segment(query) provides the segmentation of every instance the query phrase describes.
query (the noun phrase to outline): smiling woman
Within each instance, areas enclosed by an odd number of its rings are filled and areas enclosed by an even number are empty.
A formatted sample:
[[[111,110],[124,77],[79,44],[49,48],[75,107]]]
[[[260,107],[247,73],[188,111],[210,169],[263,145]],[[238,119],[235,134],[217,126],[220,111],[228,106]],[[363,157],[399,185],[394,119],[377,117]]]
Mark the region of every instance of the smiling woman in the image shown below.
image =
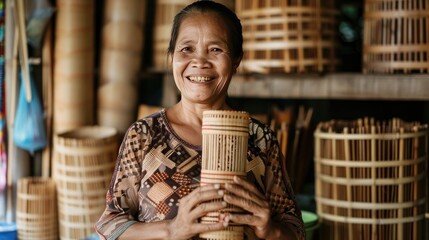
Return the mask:
[[[283,157],[279,150],[278,142],[270,129],[253,118],[249,118],[249,126],[245,177],[232,177],[233,181],[221,188],[219,184],[208,184],[200,187],[202,148],[202,126],[203,112],[211,110],[234,110],[226,103],[227,91],[232,77],[240,63],[243,55],[242,44],[242,30],[240,21],[234,13],[223,5],[210,1],[198,1],[189,5],[177,14],[174,20],[168,52],[171,62],[175,83],[181,94],[180,102],[169,108],[143,118],[131,125],[126,134],[119,152],[115,169],[107,195],[105,211],[95,226],[100,237],[107,239],[198,239],[199,234],[225,229],[230,225],[245,225],[245,239],[304,239],[304,230],[300,211],[296,204],[294,195],[286,172],[282,172]],[[219,214],[218,220],[210,223],[203,223],[199,220],[208,213],[219,211],[228,205],[243,209],[245,213],[226,212]]]

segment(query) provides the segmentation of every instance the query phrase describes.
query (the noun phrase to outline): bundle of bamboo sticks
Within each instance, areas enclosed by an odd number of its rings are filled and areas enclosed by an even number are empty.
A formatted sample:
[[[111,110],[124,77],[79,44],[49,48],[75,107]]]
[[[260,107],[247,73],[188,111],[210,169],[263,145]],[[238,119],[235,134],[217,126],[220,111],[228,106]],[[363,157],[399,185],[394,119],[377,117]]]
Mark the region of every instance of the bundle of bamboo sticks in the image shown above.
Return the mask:
[[[333,121],[320,123],[315,132],[315,166],[317,211],[322,222],[321,233],[328,239],[422,239],[426,200],[425,185],[426,170],[425,166],[428,154],[428,137],[427,126],[414,122],[406,122],[399,119],[394,119],[387,121],[378,121],[366,118],[353,121]]]
[[[291,107],[284,110],[280,110],[275,108],[273,110],[270,128],[276,133],[279,143],[280,149],[284,157],[285,162],[283,171],[287,171],[290,180],[295,193],[300,193],[304,185],[312,159],[312,136],[313,130],[311,127],[311,121],[313,114],[313,108],[305,109],[303,105],[299,106],[297,116],[296,115]]]

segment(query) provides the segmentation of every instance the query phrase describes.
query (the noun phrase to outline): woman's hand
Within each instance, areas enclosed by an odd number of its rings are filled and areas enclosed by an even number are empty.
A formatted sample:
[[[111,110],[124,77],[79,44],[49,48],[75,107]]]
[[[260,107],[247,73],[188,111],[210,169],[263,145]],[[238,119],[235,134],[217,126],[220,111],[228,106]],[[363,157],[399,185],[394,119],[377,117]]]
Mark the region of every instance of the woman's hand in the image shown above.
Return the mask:
[[[224,195],[224,200],[228,203],[234,205],[243,209],[249,213],[242,214],[229,214],[229,219],[231,222],[248,225],[252,227],[257,237],[261,239],[266,239],[270,232],[272,227],[270,210],[268,201],[264,198],[266,197],[258,191],[255,186],[246,181],[236,176],[234,178],[234,182],[226,184],[225,187],[228,193]]]
[[[220,189],[219,183],[214,185],[207,185],[197,188],[189,194],[181,199],[177,215],[169,224],[169,239],[188,239],[200,233],[211,231],[221,230],[224,229],[227,224],[228,219],[220,218],[219,223],[207,224],[199,223],[198,219],[210,212],[220,210],[226,206],[226,202],[221,201],[209,202],[208,201],[222,198],[224,195],[224,191]]]

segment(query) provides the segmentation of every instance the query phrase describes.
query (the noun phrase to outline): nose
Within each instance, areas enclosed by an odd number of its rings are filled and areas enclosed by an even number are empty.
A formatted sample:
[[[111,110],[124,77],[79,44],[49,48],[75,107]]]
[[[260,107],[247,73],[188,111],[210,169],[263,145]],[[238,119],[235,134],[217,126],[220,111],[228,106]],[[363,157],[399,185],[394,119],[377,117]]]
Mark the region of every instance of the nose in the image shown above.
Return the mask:
[[[210,66],[210,64],[208,58],[208,54],[203,51],[200,51],[195,53],[192,59],[192,67],[199,68],[206,68]]]

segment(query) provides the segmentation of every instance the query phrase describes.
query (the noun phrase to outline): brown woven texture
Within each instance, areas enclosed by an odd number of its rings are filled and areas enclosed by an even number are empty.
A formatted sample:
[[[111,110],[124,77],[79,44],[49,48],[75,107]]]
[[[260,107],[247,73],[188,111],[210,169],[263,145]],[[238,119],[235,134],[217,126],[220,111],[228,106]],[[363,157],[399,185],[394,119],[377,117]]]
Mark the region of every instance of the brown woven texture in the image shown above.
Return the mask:
[[[232,182],[234,176],[239,176],[244,178],[246,174],[247,151],[248,145],[249,119],[249,114],[245,112],[231,111],[204,111],[203,116],[202,136],[203,134],[202,154],[201,185],[212,184],[219,184],[222,186],[227,183]],[[244,236],[244,227],[232,225],[226,229],[221,231],[216,231],[200,234],[201,238],[213,240],[242,240]],[[229,204],[223,211],[217,212],[212,212],[201,218],[201,223],[211,223],[219,221],[219,216],[221,212],[242,212],[242,210]]]
[[[364,37],[363,60],[363,73],[429,73],[429,0],[365,0],[364,11]]]
[[[256,0],[250,0],[248,1],[236,1],[235,8],[243,26],[244,48],[245,55],[240,70],[246,72],[268,73],[273,72],[299,73],[322,72],[333,72],[338,62],[336,54],[336,40],[337,36],[336,29],[338,12],[335,7],[335,0],[309,0],[305,1],[297,0],[289,0],[285,1],[271,0],[260,1]]]
[[[118,150],[117,133],[114,128],[95,126],[88,126],[75,129],[54,136],[53,176],[56,182],[57,190],[60,231],[60,239],[80,239],[88,236],[94,232],[94,224],[99,218],[105,208],[105,197],[114,168],[116,155]]]
[[[424,220],[426,199],[425,184],[427,172],[425,166],[428,155],[428,129],[426,125],[405,122],[398,119],[382,122],[366,119],[355,121],[335,121],[324,123],[320,123],[315,133],[315,169],[317,213],[321,220],[321,234],[327,239],[346,239],[363,240],[422,239],[424,228]]]
[[[17,212],[16,217],[18,233],[18,238],[24,240],[58,240],[58,220],[56,196],[55,182],[51,178],[31,177],[22,178],[18,181],[17,200]]]

